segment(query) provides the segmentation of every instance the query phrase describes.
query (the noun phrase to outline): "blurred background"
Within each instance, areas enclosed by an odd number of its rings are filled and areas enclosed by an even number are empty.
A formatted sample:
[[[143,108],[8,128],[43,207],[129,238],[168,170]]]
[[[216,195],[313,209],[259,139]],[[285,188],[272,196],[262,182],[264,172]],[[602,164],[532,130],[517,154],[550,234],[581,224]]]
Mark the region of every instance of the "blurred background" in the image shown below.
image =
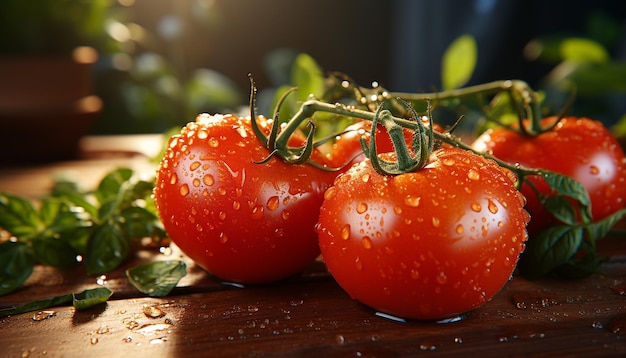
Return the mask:
[[[27,82],[38,73],[30,68],[21,72],[8,65],[12,62],[22,63],[71,55],[75,61],[88,66],[89,78],[58,74],[51,92],[66,93],[60,88],[71,83],[83,83],[80,90],[67,90],[66,98],[73,112],[92,113],[93,123],[83,129],[92,134],[159,133],[192,120],[198,112],[232,112],[247,104],[249,93],[248,73],[252,74],[259,88],[276,88],[289,82],[289,69],[297,53],[308,53],[324,71],[340,71],[350,75],[357,83],[368,86],[373,80],[389,90],[417,92],[441,89],[441,58],[447,46],[456,38],[464,34],[475,36],[478,52],[477,65],[468,85],[504,79],[521,79],[549,94],[551,98],[564,98],[573,85],[577,85],[579,96],[572,113],[595,117],[612,126],[626,113],[626,2],[603,0],[589,2],[521,0],[271,0],[3,0],[0,4],[0,88],[0,114],[14,122],[27,121],[41,114],[14,105],[19,102],[31,107],[38,101],[31,93],[44,86],[42,80]],[[67,118],[68,108],[51,110],[49,103],[45,110]],[[565,44],[583,44],[568,58]],[[6,127],[0,134],[6,140],[12,127]],[[84,50],[84,46],[95,49],[95,54]],[[18,99],[20,90],[25,99]],[[74,50],[81,45],[82,53]]]

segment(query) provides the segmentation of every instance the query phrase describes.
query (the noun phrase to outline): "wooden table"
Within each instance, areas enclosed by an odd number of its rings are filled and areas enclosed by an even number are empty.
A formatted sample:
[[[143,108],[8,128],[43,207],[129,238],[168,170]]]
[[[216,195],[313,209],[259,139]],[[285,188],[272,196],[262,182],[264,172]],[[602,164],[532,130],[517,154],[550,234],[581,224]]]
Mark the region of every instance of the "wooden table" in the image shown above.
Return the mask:
[[[491,301],[459,321],[448,323],[399,321],[384,317],[352,300],[338,287],[321,262],[316,262],[301,275],[285,282],[268,286],[238,287],[222,284],[196,266],[176,249],[162,250],[145,248],[136,252],[121,268],[102,277],[88,277],[82,265],[65,271],[38,266],[22,289],[0,298],[0,307],[7,307],[58,294],[76,292],[104,285],[115,292],[106,304],[78,312],[72,307],[56,307],[41,311],[0,318],[0,357],[102,357],[221,356],[376,357],[461,355],[506,356],[626,356],[626,255],[626,239],[608,238],[600,242],[600,250],[611,259],[604,265],[606,275],[571,281],[551,279],[531,281],[516,277]],[[35,198],[48,190],[55,174],[75,175],[85,185],[91,185],[109,170],[122,165],[152,174],[154,169],[144,154],[158,153],[158,136],[87,138],[84,143],[86,159],[33,167],[0,168],[0,190]],[[165,259],[184,259],[188,266],[188,274],[167,298],[145,297],[127,282],[123,270],[142,262]]]

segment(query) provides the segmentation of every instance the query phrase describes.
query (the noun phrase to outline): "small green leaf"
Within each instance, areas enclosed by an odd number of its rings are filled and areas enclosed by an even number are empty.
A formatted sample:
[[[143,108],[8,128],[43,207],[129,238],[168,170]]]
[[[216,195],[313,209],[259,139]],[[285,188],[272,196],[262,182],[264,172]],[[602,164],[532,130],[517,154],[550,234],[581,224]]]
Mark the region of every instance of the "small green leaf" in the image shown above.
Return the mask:
[[[604,238],[615,224],[626,216],[626,209],[623,209],[599,221],[584,226],[588,236],[590,238],[594,241]]]
[[[324,78],[322,69],[310,55],[301,52],[296,58],[292,66],[291,73],[291,80],[294,86],[298,87],[298,99],[302,101],[306,100],[311,94],[317,97],[322,96],[324,91]]]
[[[133,174],[133,170],[126,168],[119,168],[109,173],[101,180],[95,193],[98,200],[101,203],[111,200],[112,198],[116,198],[121,188],[121,186],[131,178]]]
[[[442,85],[444,90],[459,88],[466,84],[470,79],[474,71],[477,61],[477,45],[473,36],[466,34],[459,37],[452,42],[443,54],[442,63]]]
[[[3,228],[20,239],[29,239],[36,236],[39,227],[43,225],[33,204],[27,199],[8,194],[4,194],[0,193],[0,228]]]
[[[52,238],[38,238],[33,240],[32,241],[32,245],[34,254],[37,261],[45,265],[61,268],[69,268],[77,263],[76,259],[77,253],[72,246],[63,240]]]
[[[0,310],[0,317],[2,317],[40,310],[73,302],[73,306],[78,310],[85,309],[107,301],[112,296],[112,291],[104,287],[98,287],[98,288],[86,290],[82,292],[74,294],[65,294],[31,302],[25,304],[17,307]]]
[[[578,250],[583,239],[583,233],[580,227],[564,226],[554,226],[548,228],[537,235],[529,239],[526,243],[526,247],[522,255],[518,266],[522,275],[528,278],[538,278],[548,273],[557,267],[568,262]]]
[[[153,297],[162,297],[168,295],[169,293],[186,274],[186,264],[182,261],[171,260],[173,261],[156,261],[134,267],[126,270],[126,275],[133,286],[143,293]]]
[[[86,250],[85,257],[87,272],[90,275],[105,273],[113,270],[119,266],[129,253],[129,243],[118,226],[113,224],[105,224],[97,227],[89,239]]]
[[[41,310],[47,308],[58,306],[68,303],[72,300],[72,294],[65,294],[44,299],[30,302],[20,306],[12,308],[0,310],[0,317],[4,317],[33,311]]]
[[[0,244],[0,296],[13,291],[21,286],[30,276],[33,270],[35,261],[31,246],[26,243],[20,242],[9,242],[11,241]]]
[[[563,60],[568,61],[586,63],[600,63],[608,61],[610,59],[610,55],[602,45],[592,40],[584,38],[565,38],[560,45],[560,53]]]
[[[584,223],[589,223],[591,220],[591,202],[587,191],[584,186],[574,179],[566,175],[548,171],[542,171],[541,175],[548,185],[558,194],[569,197],[575,200],[579,203],[581,216]]]
[[[113,292],[109,289],[105,287],[97,287],[99,288],[90,289],[83,291],[79,293],[72,294],[72,299],[73,305],[77,310],[81,310],[86,309],[105,302],[112,296]]]
[[[122,225],[124,231],[128,237],[135,238],[160,236],[159,237],[164,235],[163,229],[161,227],[157,217],[155,214],[141,207],[129,207],[122,211],[121,215],[124,219]]]
[[[558,220],[564,224],[568,225],[572,225],[576,224],[576,210],[570,201],[565,197],[561,195],[558,195],[546,198],[542,203],[544,207],[554,215]]]

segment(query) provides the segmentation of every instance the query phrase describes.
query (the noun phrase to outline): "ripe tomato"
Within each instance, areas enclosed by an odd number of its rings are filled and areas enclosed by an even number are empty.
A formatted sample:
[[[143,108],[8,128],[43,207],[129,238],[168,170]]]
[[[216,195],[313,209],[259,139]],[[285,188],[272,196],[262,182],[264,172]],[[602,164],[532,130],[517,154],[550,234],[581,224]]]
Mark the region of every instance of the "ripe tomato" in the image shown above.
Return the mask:
[[[362,120],[351,125],[346,128],[346,133],[338,137],[334,144],[331,152],[329,158],[334,167],[340,167],[345,166],[346,170],[352,164],[363,161],[365,157],[360,141],[360,137],[364,137],[368,144],[371,134],[371,128],[372,122],[368,120]],[[376,131],[377,153],[386,153],[394,151],[393,144],[389,135],[382,125],[378,125]],[[410,149],[412,148],[411,141],[412,143],[414,131],[405,127],[403,130],[405,141]],[[440,126],[435,124],[434,129],[443,133],[443,129]],[[428,122],[424,120],[423,123],[428,126]]]
[[[527,237],[525,228],[530,216],[523,208],[524,200],[516,189],[512,178],[495,163],[470,152],[454,148],[443,148],[433,152],[427,165],[418,171],[392,176],[383,176],[374,171],[369,160],[356,164],[335,180],[334,185],[326,191],[317,228],[323,258],[331,274],[351,297],[377,310],[407,318],[422,319],[437,319],[450,318],[481,306],[499,291],[510,278]]]
[[[159,215],[172,241],[200,266],[219,278],[229,281],[243,283],[266,283],[282,279],[298,273],[320,255],[314,228],[326,188],[330,186],[336,174],[323,171],[307,164],[290,165],[275,157],[262,164],[252,163],[268,157],[268,152],[252,131],[249,120],[230,115],[222,116],[211,116],[204,114],[182,129],[180,134],[172,137],[157,174],[154,196]],[[294,135],[288,145],[300,146],[305,140]],[[264,131],[269,131],[269,122],[259,118],[259,125]],[[324,156],[315,151],[311,158],[323,164]]]
[[[571,177],[580,182],[588,191],[592,205],[592,213],[594,221],[599,220],[623,208],[626,200],[626,161],[623,150],[617,141],[601,123],[587,118],[566,117],[561,120],[553,130],[533,137],[523,136],[515,131],[500,128],[489,130],[477,138],[472,145],[474,149],[488,153],[507,162],[518,164],[522,167],[544,169],[560,173]],[[554,224],[555,219],[541,204],[534,190],[525,183],[521,190],[528,202],[527,209],[532,217],[528,230],[531,235],[540,231],[550,225]],[[550,188],[541,177],[528,177],[545,196],[551,193]],[[547,123],[553,122],[556,118],[552,117],[543,120]]]

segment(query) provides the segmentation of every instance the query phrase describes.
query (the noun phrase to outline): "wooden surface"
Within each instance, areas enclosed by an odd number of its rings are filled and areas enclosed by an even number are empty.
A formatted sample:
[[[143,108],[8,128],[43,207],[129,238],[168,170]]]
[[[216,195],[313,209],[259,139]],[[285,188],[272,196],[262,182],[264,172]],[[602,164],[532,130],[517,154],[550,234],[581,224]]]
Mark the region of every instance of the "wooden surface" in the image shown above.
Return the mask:
[[[490,302],[458,321],[449,323],[398,321],[382,316],[350,299],[329,276],[321,262],[317,262],[301,275],[285,282],[268,286],[238,287],[222,284],[197,267],[175,248],[168,250],[146,248],[136,252],[121,268],[102,277],[88,277],[82,265],[66,271],[39,266],[22,289],[0,298],[0,307],[7,307],[38,299],[104,285],[115,292],[106,304],[83,311],[77,311],[72,307],[56,307],[41,311],[0,318],[0,357],[154,357],[223,356],[372,357],[477,355],[494,356],[626,356],[626,255],[626,244],[622,238],[607,238],[599,243],[601,251],[610,258],[605,267],[606,275],[571,281],[550,279],[531,281],[516,277]],[[93,138],[85,142],[86,159],[34,167],[0,168],[0,190],[36,198],[49,188],[55,175],[74,175],[90,185],[112,168],[123,165],[152,174],[154,169],[142,153],[155,151],[145,146],[159,138],[143,137]],[[125,268],[154,259],[184,259],[188,265],[188,274],[167,298],[152,298],[142,295],[127,282],[124,273]]]

